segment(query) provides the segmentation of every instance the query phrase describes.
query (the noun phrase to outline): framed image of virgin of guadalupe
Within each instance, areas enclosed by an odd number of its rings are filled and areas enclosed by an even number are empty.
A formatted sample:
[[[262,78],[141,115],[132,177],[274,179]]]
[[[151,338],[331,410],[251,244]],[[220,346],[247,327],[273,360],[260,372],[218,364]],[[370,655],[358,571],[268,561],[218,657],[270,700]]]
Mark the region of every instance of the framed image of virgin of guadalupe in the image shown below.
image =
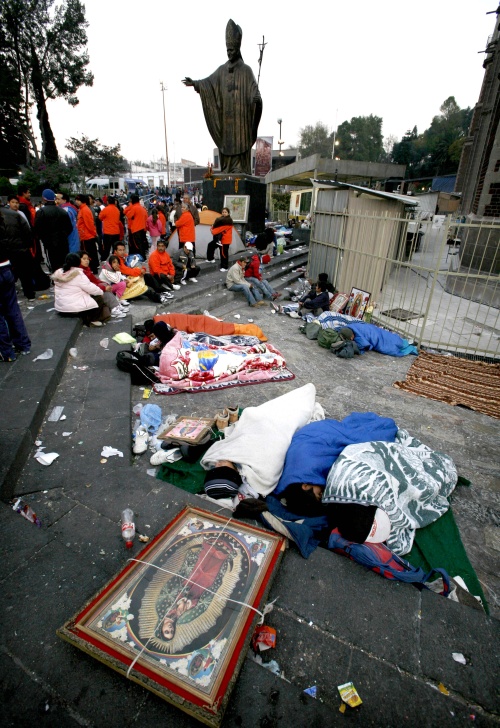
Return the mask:
[[[198,508],[186,507],[163,531],[77,614],[57,632],[61,637],[210,726],[219,726],[246,652],[254,624],[281,556],[285,539],[276,534],[216,515]]]

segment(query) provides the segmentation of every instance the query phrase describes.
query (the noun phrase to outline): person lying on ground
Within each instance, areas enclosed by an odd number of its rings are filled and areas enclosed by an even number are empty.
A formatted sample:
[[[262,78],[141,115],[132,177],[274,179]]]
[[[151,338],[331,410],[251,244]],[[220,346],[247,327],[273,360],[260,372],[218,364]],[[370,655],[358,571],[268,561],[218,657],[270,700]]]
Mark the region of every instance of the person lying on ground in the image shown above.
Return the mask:
[[[255,287],[253,283],[245,279],[244,271],[248,260],[244,257],[240,257],[231,267],[228,271],[226,277],[226,287],[231,291],[238,292],[242,292],[246,298],[249,306],[255,307],[259,306],[266,305],[262,298],[262,293]]]
[[[56,310],[63,315],[80,316],[85,325],[100,326],[111,317],[110,309],[104,302],[101,289],[89,280],[80,266],[80,256],[75,253],[69,253],[62,268],[58,269],[51,277],[54,282],[55,301],[54,306]]]
[[[207,262],[214,263],[214,255],[216,247],[219,246],[220,250],[220,271],[227,272],[229,265],[229,248],[232,242],[233,226],[233,222],[228,208],[223,208],[220,217],[216,218],[211,229],[213,237],[212,241],[207,245]]]
[[[126,298],[133,298],[141,295],[145,295],[151,300],[156,303],[164,303],[166,299],[164,301],[161,294],[154,290],[155,283],[153,277],[146,273],[146,269],[144,266],[138,267],[128,267],[125,262],[126,254],[125,244],[119,242],[114,245],[113,255],[116,255],[119,261],[120,272],[125,276],[129,278],[130,283],[123,295]],[[162,295],[167,296],[167,294]]]
[[[263,294],[264,298],[268,300],[275,300],[283,294],[277,292],[276,293],[267,280],[263,279],[260,269],[260,260],[258,254],[253,254],[247,263],[244,274],[245,279]]]
[[[125,318],[127,311],[126,307],[122,307],[114,294],[113,294],[111,285],[105,283],[94,275],[90,268],[90,258],[86,251],[80,250],[78,254],[80,258],[80,267],[83,271],[91,283],[92,283],[101,289],[104,302],[108,307],[110,309],[112,318]]]
[[[172,262],[176,271],[174,280],[176,284],[180,282],[184,286],[188,280],[194,283],[198,283],[197,278],[200,272],[200,267],[196,265],[193,242],[186,242],[181,248],[172,254]],[[190,218],[192,222],[192,217],[190,213],[186,213]],[[193,227],[194,230],[194,222]]]
[[[166,290],[179,290],[180,286],[174,283],[175,275],[176,271],[171,258],[166,249],[166,243],[161,240],[157,240],[156,249],[150,255],[148,261],[150,275],[154,278],[156,282]]]

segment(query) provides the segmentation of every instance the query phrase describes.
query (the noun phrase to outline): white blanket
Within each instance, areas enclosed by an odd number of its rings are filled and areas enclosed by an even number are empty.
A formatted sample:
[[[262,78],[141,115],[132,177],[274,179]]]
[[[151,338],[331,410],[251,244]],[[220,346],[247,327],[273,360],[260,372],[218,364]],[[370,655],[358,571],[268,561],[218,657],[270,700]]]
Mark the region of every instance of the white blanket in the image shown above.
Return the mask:
[[[266,496],[274,490],[282,473],[285,457],[292,438],[296,431],[311,421],[324,419],[324,410],[315,400],[316,390],[314,384],[310,383],[257,407],[246,408],[233,430],[227,438],[212,445],[201,460],[201,465],[207,470],[215,466],[217,461],[228,460],[236,464],[243,479],[260,495]]]

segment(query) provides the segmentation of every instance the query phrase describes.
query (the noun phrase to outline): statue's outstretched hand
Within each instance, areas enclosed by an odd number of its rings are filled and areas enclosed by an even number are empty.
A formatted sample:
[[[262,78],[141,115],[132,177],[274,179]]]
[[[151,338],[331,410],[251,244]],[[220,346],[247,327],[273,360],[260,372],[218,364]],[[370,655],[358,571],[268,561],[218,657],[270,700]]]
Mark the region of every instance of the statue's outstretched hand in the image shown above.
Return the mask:
[[[181,81],[187,86],[194,86],[194,81],[189,77],[187,77]]]

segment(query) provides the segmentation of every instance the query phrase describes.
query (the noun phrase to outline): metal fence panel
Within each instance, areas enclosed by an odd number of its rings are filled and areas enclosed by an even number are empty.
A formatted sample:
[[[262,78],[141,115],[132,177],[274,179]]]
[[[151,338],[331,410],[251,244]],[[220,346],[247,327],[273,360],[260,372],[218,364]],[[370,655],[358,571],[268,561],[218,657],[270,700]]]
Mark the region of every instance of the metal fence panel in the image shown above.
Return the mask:
[[[450,217],[436,216],[428,221],[385,208],[383,213],[379,212],[376,204],[357,209],[350,200],[350,209],[346,209],[347,198],[333,205],[330,198],[340,196],[319,190],[309,252],[308,273],[314,279],[321,272],[327,272],[339,291],[349,293],[351,285],[372,293],[371,302],[376,304],[373,321],[396,332],[421,346],[453,352],[494,358],[500,355],[500,225],[482,222],[457,222]],[[344,290],[348,281],[349,290]]]

